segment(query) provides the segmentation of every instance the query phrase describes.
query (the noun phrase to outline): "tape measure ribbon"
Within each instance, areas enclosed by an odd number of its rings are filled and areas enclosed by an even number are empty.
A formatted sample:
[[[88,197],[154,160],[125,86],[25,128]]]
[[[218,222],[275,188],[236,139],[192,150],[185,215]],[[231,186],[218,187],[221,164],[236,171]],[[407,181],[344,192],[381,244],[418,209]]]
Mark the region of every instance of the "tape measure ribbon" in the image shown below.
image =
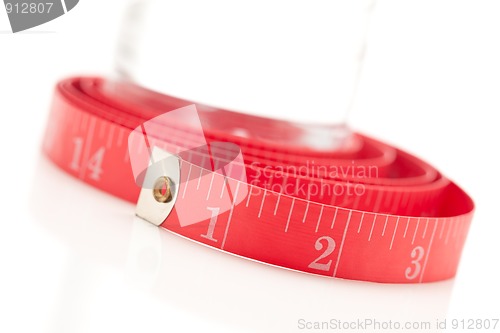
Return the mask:
[[[74,78],[63,81],[57,86],[50,120],[44,142],[44,152],[62,169],[94,186],[131,202],[138,202],[137,214],[157,225],[193,240],[240,256],[291,269],[327,276],[379,282],[406,283],[434,281],[453,277],[456,272],[474,208],[472,201],[461,189],[426,163],[404,152],[356,133],[350,149],[333,153],[292,146],[282,146],[260,139],[255,133],[272,130],[297,134],[297,128],[290,124],[197,105],[168,96],[158,94],[127,84],[116,83],[94,78]],[[236,135],[241,124],[246,124],[251,131],[246,136]],[[372,174],[366,170],[376,170],[376,177]]]

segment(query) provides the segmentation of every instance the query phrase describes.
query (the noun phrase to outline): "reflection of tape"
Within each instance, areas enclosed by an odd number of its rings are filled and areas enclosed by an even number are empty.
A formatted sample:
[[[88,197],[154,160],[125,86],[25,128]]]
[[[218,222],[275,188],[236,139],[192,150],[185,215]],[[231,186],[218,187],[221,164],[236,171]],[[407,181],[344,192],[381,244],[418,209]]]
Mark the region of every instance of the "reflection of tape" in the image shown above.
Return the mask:
[[[129,252],[127,258],[127,276],[138,285],[152,287],[157,279],[160,272],[162,257],[161,239],[158,229],[140,222],[143,220],[138,219],[134,219],[130,243],[128,249]]]
[[[426,163],[408,154],[372,139],[357,134],[351,139],[358,142],[348,149],[334,152],[314,151],[306,147],[285,146],[259,140],[259,132],[274,130],[286,134],[298,129],[291,124],[196,105],[199,125],[203,124],[202,133],[192,130],[196,119],[183,117],[193,103],[150,92],[127,84],[114,84],[95,78],[76,78],[61,82],[57,87],[44,147],[48,156],[63,169],[96,187],[135,203],[141,190],[135,183],[134,161],[143,153],[149,157],[149,146],[177,155],[214,142],[231,142],[239,147],[245,167],[245,181],[216,172],[218,168],[206,169],[184,156],[179,158],[179,185],[173,211],[160,226],[201,243],[244,257],[296,270],[328,276],[382,282],[425,282],[449,278],[455,275],[472,216],[473,202],[461,189]],[[150,145],[134,145],[126,138],[143,124]],[[185,110],[181,112],[172,111],[173,120],[166,122],[150,121],[170,110]],[[248,129],[245,139],[232,135],[236,126]],[[375,166],[376,174],[361,175],[352,171],[366,171]],[[232,165],[239,166],[243,163],[228,163],[223,169]],[[137,170],[144,171],[148,165],[142,164]],[[129,153],[130,146],[136,147],[136,153]]]

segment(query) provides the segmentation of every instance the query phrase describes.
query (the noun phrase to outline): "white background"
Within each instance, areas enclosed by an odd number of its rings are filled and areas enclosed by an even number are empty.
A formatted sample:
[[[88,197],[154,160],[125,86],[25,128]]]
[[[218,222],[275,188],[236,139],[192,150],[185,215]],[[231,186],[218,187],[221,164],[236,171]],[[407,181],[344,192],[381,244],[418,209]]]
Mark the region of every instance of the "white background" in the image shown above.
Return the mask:
[[[53,85],[59,78],[74,74],[110,74],[113,67],[113,57],[123,5],[122,1],[83,0],[68,15],[24,33],[10,34],[6,12],[0,9],[0,109],[2,120],[0,147],[1,154],[0,293],[0,332],[235,332],[297,332],[297,319],[318,320],[368,318],[393,321],[500,318],[500,271],[498,262],[500,225],[498,214],[498,113],[500,109],[500,3],[494,0],[454,1],[435,0],[431,1],[380,0],[372,18],[368,52],[357,101],[348,121],[352,127],[408,150],[429,161],[469,192],[477,204],[477,210],[456,279],[435,284],[400,286],[332,280],[289,272],[225,255],[152,228],[133,217],[134,206],[88,187],[63,174],[40,155],[40,144],[48,113]],[[140,254],[144,244],[151,244],[151,251]],[[162,265],[159,273],[153,270],[159,259]]]

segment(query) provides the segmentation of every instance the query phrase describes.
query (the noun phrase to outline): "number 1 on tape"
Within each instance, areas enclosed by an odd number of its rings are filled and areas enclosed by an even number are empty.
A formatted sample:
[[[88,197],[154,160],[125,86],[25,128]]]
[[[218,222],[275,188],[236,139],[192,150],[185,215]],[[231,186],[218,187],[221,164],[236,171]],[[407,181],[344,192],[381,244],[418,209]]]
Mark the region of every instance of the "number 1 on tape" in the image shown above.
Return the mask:
[[[140,198],[144,203],[138,205],[139,209],[138,215],[151,220],[156,213],[155,224],[163,222],[173,209],[180,226],[185,227],[209,221],[207,233],[200,235],[209,241],[218,242],[214,237],[215,227],[218,216],[229,211],[249,194],[242,153],[237,145],[225,142],[207,142],[195,105],[191,105],[180,109],[174,110],[152,119],[133,130],[129,136],[129,154],[133,172],[137,183],[143,189]],[[166,202],[153,203],[159,199],[153,195],[157,191],[170,192],[171,198]],[[166,124],[182,124],[178,128],[169,130],[176,133],[164,133]],[[155,212],[150,210],[171,202],[171,209],[167,211],[161,209]],[[168,184],[156,182],[163,176]],[[145,202],[151,203],[146,208],[142,208]],[[160,141],[157,137],[168,138]]]
[[[320,152],[291,145],[283,146],[261,139],[262,132],[272,130],[285,135],[302,133],[293,124],[202,106],[195,107],[188,102],[123,83],[115,83],[111,90],[106,79],[77,77],[61,81],[57,86],[43,148],[51,160],[68,173],[95,187],[131,202],[137,202],[137,215],[168,230],[193,240],[243,257],[294,270],[326,276],[379,282],[408,283],[437,281],[455,276],[474,210],[474,203],[465,192],[427,163],[399,149],[354,132],[352,139],[359,143],[347,152]],[[318,167],[353,166],[377,166],[377,175],[357,178],[347,173],[344,178],[317,171]],[[334,189],[348,189],[354,185],[363,187],[355,196]],[[302,192],[310,185],[325,189],[324,193]],[[249,129],[244,137],[233,134],[242,124]],[[173,110],[162,115],[160,109]],[[123,140],[128,137],[128,146]]]

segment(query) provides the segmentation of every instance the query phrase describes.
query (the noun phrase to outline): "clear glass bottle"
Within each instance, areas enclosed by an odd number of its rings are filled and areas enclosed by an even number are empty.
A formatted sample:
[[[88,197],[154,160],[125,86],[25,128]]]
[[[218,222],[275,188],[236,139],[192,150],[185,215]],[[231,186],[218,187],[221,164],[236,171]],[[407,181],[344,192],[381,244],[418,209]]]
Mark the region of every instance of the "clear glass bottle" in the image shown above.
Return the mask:
[[[117,53],[116,69],[121,79],[130,80],[149,89],[197,102],[262,117],[277,119],[280,128],[293,129],[293,137],[283,137],[283,131],[270,130],[253,133],[254,129],[241,126],[240,135],[257,135],[261,138],[321,150],[334,150],[344,147],[350,136],[347,119],[355,94],[365,50],[365,40],[369,18],[375,0],[256,0],[249,2],[222,0],[209,1],[195,0],[144,0],[131,2]]]

